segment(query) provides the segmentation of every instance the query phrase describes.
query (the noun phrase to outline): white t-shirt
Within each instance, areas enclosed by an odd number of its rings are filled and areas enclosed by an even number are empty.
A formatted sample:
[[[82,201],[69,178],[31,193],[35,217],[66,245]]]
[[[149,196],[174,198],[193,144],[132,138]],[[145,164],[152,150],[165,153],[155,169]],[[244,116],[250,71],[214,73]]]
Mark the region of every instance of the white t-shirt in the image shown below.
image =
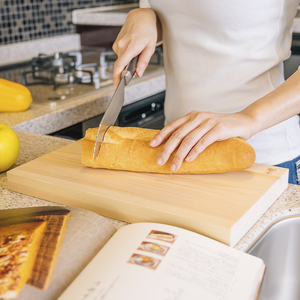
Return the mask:
[[[258,99],[270,92],[283,83],[283,61],[290,56],[291,37],[293,20],[300,0],[221,0],[217,1],[197,0],[141,0],[140,6],[150,6],[157,14],[162,24],[164,51],[164,59],[166,74],[166,89],[165,112],[167,123],[194,110],[222,113],[228,113],[240,111]],[[254,147],[257,157],[256,162],[268,164],[278,164],[292,159],[300,155],[300,134],[299,117],[297,116],[261,132],[247,141]]]

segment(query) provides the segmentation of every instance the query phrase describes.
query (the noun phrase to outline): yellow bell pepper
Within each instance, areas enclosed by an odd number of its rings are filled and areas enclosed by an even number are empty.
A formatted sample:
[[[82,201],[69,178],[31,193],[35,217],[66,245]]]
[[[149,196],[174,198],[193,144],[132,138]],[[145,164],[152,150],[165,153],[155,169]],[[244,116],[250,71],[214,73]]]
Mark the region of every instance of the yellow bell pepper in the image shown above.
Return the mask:
[[[27,110],[30,106],[32,102],[32,97],[31,93],[27,87],[21,84],[17,83],[4,79],[0,79],[0,112],[14,112],[23,111]]]

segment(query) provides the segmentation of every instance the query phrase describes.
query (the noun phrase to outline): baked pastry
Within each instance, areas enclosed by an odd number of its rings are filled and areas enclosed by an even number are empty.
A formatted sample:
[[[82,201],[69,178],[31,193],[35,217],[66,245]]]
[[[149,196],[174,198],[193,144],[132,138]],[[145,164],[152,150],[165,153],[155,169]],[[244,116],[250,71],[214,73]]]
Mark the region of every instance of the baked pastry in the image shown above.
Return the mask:
[[[47,223],[41,244],[39,249],[39,253],[36,260],[33,272],[27,283],[28,284],[44,290],[50,285],[60,251],[70,215],[70,211],[64,207],[54,206],[43,206],[41,207],[32,207],[12,209],[2,210],[0,212],[0,227],[15,224],[26,223],[38,221],[43,221]]]
[[[247,142],[240,138],[232,138],[222,141],[214,143],[208,147],[192,162],[184,162],[178,171],[174,172],[170,170],[170,166],[174,153],[165,165],[159,167],[156,163],[156,159],[163,145],[155,148],[149,146],[150,140],[157,134],[158,130],[130,127],[116,127],[112,126],[107,130],[98,155],[93,162],[93,154],[95,141],[98,128],[87,129],[85,136],[82,141],[81,150],[81,160],[84,165],[95,168],[100,168],[144,172],[166,173],[189,174],[220,173],[241,170],[251,167],[255,160],[255,151]]]
[[[43,235],[47,222],[39,221],[34,222],[24,223],[4,226],[0,227],[0,299],[11,299],[16,297],[21,289],[31,276]]]

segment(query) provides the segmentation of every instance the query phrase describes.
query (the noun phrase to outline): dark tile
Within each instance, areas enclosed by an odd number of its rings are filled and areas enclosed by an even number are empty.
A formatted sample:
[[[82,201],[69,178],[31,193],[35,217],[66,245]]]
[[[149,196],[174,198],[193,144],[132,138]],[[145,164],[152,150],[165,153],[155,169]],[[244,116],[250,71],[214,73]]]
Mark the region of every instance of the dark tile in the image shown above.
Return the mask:
[[[4,38],[2,30],[0,33],[0,45],[13,43],[35,39],[66,34],[75,33],[75,27],[71,20],[72,19],[71,14],[74,9],[129,3],[138,3],[138,0],[0,0],[0,29],[2,28],[7,30],[7,34]]]

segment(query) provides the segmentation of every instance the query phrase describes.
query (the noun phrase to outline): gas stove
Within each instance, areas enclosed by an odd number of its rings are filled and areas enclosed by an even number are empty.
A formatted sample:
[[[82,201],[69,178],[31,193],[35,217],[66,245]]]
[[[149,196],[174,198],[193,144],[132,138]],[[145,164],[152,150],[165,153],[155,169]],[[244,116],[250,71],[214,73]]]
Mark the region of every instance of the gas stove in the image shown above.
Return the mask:
[[[87,64],[82,64],[82,54],[79,52],[72,52],[65,54],[56,52],[53,57],[40,54],[38,57],[32,59],[31,64],[31,70],[23,72],[23,84],[27,86],[38,85],[48,85],[53,86],[53,90],[55,90],[61,86],[71,86],[77,84],[85,84],[99,86],[99,75],[97,63]]]
[[[111,49],[101,48],[92,48],[90,49],[83,49],[66,53],[61,53],[57,52],[52,55],[47,55],[41,54],[30,61],[19,64],[0,67],[0,78],[6,79],[23,84],[28,87],[31,92],[34,102],[43,105],[49,105],[54,109],[58,105],[87,94],[95,92],[100,89],[108,86],[112,86],[112,81],[114,61],[118,58]],[[152,58],[150,62],[152,66],[162,66],[162,54],[160,48],[158,48]]]

